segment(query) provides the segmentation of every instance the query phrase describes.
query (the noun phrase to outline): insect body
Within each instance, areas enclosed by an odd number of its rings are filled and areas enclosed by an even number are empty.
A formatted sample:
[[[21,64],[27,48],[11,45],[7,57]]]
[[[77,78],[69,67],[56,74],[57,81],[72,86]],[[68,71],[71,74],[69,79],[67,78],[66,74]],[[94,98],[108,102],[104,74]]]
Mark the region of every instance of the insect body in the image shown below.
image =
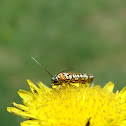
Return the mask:
[[[79,83],[83,84],[92,82],[94,77],[94,76],[90,74],[76,73],[68,73],[70,72],[66,73],[61,72],[61,73],[56,74],[53,78],[52,76],[52,85],[62,85],[63,81],[65,83]]]
[[[57,74],[53,77],[52,76],[42,65],[32,57],[31,57],[34,61],[38,63],[46,72],[48,72],[48,74],[53,78],[51,79],[52,83],[51,86],[56,85],[62,85],[63,82],[68,84],[73,83],[78,83],[83,84],[92,82],[94,77],[92,74],[88,74],[78,73],[72,73],[68,72],[68,73],[61,72]]]

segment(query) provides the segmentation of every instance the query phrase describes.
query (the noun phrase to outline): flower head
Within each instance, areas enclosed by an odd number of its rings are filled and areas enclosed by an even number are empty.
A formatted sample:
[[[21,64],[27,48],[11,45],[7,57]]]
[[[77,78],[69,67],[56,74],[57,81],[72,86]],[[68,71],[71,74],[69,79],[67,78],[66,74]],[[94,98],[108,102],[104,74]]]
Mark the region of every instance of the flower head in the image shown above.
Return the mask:
[[[9,112],[23,117],[27,119],[27,120],[21,123],[21,126],[126,126],[126,87],[125,87],[119,92],[118,90],[115,94],[113,91],[114,85],[112,82],[107,83],[104,88],[102,88],[98,85],[94,86],[90,86],[90,84],[76,84],[78,83],[70,84],[63,84],[59,90],[60,86],[56,86],[54,85],[51,89],[46,86],[41,82],[38,83],[38,87],[33,84],[30,80],[27,80],[28,83],[30,87],[30,91],[19,90],[19,92],[18,93],[23,100],[23,105],[14,103],[13,101],[12,105],[15,107],[8,107],[7,110]]]

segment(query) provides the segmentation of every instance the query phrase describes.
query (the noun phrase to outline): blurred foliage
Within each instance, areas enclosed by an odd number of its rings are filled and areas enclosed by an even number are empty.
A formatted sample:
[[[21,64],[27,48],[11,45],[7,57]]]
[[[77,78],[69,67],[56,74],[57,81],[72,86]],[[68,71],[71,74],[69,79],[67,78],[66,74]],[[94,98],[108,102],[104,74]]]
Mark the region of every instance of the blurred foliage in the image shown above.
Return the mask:
[[[32,56],[42,64],[50,73],[54,75],[60,71],[72,68],[72,72],[90,73],[95,75],[94,83],[103,86],[109,81],[115,82],[115,87],[114,91],[119,90],[126,85],[126,79],[125,81],[126,71],[126,41],[126,0],[105,0],[107,1],[99,0],[92,0],[88,1],[80,0],[34,0],[23,0],[19,1],[15,0],[1,0],[0,3],[0,72],[0,79],[1,85],[0,89],[1,105],[0,109],[2,114],[1,115],[1,126],[14,125],[19,125],[20,117],[17,117],[6,112],[6,107],[11,106],[10,102],[16,101],[17,103],[21,103],[21,100],[16,92],[20,89],[28,90],[29,89],[24,79],[31,79],[34,83],[41,81],[50,86],[51,81],[51,77],[33,61],[30,57]]]

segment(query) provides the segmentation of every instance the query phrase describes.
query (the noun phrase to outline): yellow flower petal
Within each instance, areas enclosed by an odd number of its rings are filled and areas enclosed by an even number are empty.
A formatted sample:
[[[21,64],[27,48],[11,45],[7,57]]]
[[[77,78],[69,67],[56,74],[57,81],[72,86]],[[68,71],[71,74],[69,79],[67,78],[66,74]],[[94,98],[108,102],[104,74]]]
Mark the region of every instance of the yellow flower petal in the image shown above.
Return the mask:
[[[28,83],[32,92],[33,94],[33,92],[37,92],[38,91],[38,87],[35,85],[34,84],[32,81],[28,80],[27,81]]]
[[[18,104],[14,102],[12,104],[14,107],[23,111],[29,111],[29,107],[23,106],[25,105]]]
[[[126,103],[126,85],[121,91],[117,93],[116,97],[119,98],[121,99],[119,100],[123,103]]]
[[[33,114],[32,116],[30,112],[30,114],[24,111],[18,109],[14,107],[7,107],[7,111],[16,115],[21,116],[24,118],[29,119],[36,119],[36,118]]]
[[[109,92],[113,92],[114,86],[114,85],[111,81],[109,82],[105,85],[103,89],[107,90]]]
[[[39,87],[35,86],[30,80],[26,80],[29,84],[31,91],[27,91],[21,90],[18,92],[20,96],[23,100],[24,105],[13,103],[13,107],[8,107],[7,110],[9,112],[23,117],[24,118],[28,119],[28,120],[21,123],[21,126],[126,126],[126,88],[124,88],[119,92],[118,90],[115,94],[113,91],[114,85],[111,81],[103,87],[105,88],[102,88],[98,85],[94,86],[90,86],[90,84],[80,84],[76,83],[72,84],[65,84],[64,82],[62,86],[58,85],[58,86],[54,85],[50,88],[49,88],[40,82],[38,84]]]
[[[30,105],[30,102],[33,98],[33,94],[31,92],[25,91],[20,89],[18,92],[19,96],[23,99],[23,102],[26,106],[26,104],[29,105]]]

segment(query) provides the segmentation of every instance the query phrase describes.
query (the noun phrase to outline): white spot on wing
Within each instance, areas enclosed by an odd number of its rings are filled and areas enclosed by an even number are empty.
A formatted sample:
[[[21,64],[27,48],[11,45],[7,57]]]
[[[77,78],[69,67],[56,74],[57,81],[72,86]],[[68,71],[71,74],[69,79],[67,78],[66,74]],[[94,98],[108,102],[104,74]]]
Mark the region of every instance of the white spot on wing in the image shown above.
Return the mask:
[[[70,75],[69,73],[63,73],[65,77],[65,78],[69,80],[70,78],[69,74]]]
[[[77,74],[74,74],[72,75],[75,80],[77,80],[81,77]]]
[[[92,75],[90,76],[88,77],[90,78],[94,78],[94,76]]]
[[[71,80],[72,79],[72,75],[69,75],[69,79]]]
[[[89,79],[88,78],[87,74],[83,74],[83,78]]]

